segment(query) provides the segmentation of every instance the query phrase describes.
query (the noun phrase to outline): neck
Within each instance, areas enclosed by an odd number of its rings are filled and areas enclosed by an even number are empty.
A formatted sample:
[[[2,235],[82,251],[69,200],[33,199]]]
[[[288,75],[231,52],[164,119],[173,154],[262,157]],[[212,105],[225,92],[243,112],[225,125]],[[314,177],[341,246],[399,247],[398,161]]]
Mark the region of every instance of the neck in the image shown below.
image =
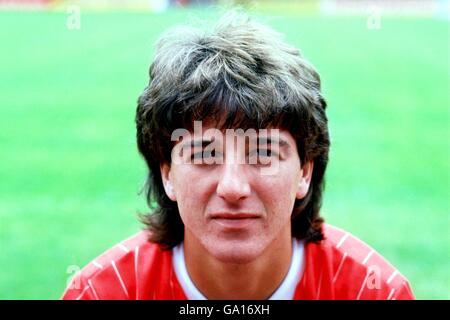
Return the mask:
[[[185,241],[184,246],[186,267],[190,277],[197,288],[209,299],[252,299],[257,300],[269,298],[279,286],[288,272],[290,266],[292,254],[292,240],[289,232],[283,239],[277,239],[271,243],[257,259],[248,263],[225,263],[218,260],[208,253],[204,247],[200,245],[196,245],[193,241]]]

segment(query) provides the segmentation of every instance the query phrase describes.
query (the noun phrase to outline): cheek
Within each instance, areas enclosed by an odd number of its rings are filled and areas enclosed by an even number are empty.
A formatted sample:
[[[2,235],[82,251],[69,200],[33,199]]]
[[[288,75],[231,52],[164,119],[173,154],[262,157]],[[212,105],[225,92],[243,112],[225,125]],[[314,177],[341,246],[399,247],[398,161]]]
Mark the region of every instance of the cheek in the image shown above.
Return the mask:
[[[178,168],[173,172],[174,190],[176,195],[176,199],[180,214],[184,223],[189,225],[188,220],[200,219],[203,215],[212,189],[210,181],[204,177],[200,177],[195,170],[186,170],[189,168]]]
[[[286,201],[288,199],[295,198],[296,192],[297,192],[300,180],[300,167],[291,164],[285,167],[281,167],[277,174],[272,176],[265,176],[260,183],[264,185],[268,195],[278,199]]]
[[[290,219],[296,196],[296,185],[299,183],[291,176],[287,176],[283,177],[278,177],[275,179],[267,179],[262,188],[260,188],[259,192],[261,200],[266,207],[266,210],[270,215],[274,219],[284,223]]]
[[[194,228],[198,228],[199,220],[200,222],[203,213],[202,202],[199,198],[202,195],[198,195],[194,192],[188,192],[186,188],[185,188],[177,193],[177,204],[180,216],[183,223],[186,226],[190,229]]]

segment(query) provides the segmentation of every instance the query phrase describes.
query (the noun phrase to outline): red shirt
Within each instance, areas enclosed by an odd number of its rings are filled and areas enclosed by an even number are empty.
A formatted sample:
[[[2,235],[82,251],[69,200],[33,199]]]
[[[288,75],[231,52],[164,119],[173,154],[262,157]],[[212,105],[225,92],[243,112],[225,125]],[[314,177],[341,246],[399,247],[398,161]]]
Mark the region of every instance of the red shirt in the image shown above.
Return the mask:
[[[410,299],[414,299],[408,280],[382,257],[365,243],[348,233],[325,223],[324,228],[325,240],[318,243],[309,243],[305,245],[304,268],[303,274],[296,287],[294,299]],[[163,251],[160,245],[147,241],[148,233],[143,231],[113,247],[87,265],[80,273],[76,275],[61,299],[173,299],[182,300],[187,299],[176,277],[172,264],[172,250]]]

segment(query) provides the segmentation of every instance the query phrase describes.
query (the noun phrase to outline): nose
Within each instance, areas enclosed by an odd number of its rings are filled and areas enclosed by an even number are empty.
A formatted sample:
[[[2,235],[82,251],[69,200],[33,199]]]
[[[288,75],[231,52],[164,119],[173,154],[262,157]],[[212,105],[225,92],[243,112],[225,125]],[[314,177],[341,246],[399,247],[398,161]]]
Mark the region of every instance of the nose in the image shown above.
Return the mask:
[[[244,171],[245,165],[237,163],[227,163],[223,165],[223,171],[220,179],[217,186],[217,194],[222,198],[228,202],[232,202],[236,203],[240,200],[244,199],[250,195],[251,190]]]

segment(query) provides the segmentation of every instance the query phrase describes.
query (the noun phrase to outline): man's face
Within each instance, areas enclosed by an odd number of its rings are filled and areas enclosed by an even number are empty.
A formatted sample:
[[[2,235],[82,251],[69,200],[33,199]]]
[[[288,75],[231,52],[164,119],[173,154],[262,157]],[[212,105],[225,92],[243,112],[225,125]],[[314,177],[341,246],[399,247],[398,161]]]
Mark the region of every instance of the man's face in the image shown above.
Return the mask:
[[[253,135],[246,143],[232,143],[224,133],[220,138],[217,129],[213,134],[208,126],[204,126],[202,134],[185,136],[173,149],[171,165],[161,165],[161,171],[167,195],[176,202],[185,228],[185,244],[205,250],[221,262],[244,263],[252,261],[262,254],[271,244],[291,238],[291,215],[295,199],[301,199],[305,196],[309,186],[312,169],[312,163],[301,166],[295,140],[289,132],[278,129],[275,136],[266,133]]]

